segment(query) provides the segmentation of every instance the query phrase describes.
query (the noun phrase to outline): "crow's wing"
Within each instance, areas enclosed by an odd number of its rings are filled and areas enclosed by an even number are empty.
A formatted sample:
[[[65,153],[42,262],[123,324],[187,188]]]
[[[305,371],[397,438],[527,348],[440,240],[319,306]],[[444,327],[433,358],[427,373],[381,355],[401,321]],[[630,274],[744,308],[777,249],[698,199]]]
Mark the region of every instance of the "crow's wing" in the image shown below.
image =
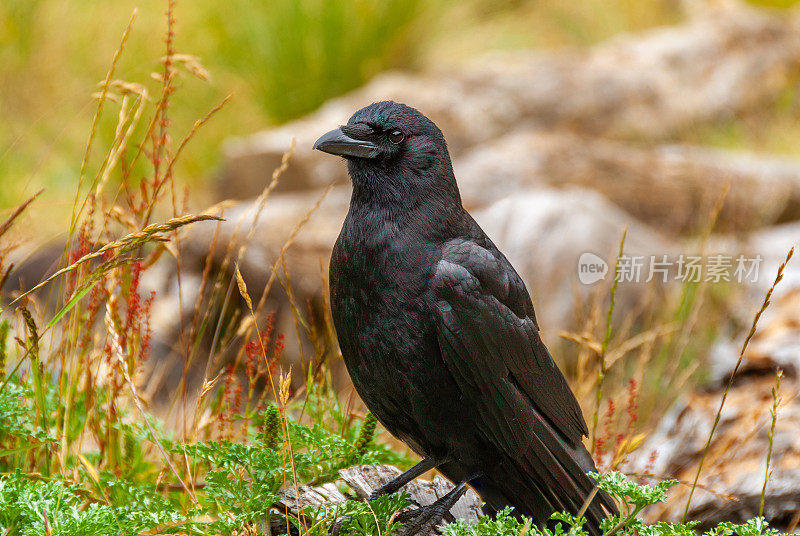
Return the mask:
[[[584,473],[593,469],[593,464],[580,440],[587,430],[580,408],[566,381],[539,337],[530,297],[521,279],[507,260],[487,239],[480,245],[474,241],[458,239],[445,243],[442,259],[436,266],[433,282],[434,315],[439,343],[443,357],[486,437],[527,474],[545,488],[553,507],[575,511],[594,485]]]
[[[580,407],[565,379],[540,338],[530,297],[522,280],[504,256],[490,243],[485,248],[470,240],[453,240],[445,244],[442,260],[438,263],[433,281],[440,340],[449,342],[456,354],[447,356],[448,366],[457,368],[466,374],[469,385],[480,386],[502,384],[518,392],[538,415],[546,420],[568,443],[573,444],[588,432]]]

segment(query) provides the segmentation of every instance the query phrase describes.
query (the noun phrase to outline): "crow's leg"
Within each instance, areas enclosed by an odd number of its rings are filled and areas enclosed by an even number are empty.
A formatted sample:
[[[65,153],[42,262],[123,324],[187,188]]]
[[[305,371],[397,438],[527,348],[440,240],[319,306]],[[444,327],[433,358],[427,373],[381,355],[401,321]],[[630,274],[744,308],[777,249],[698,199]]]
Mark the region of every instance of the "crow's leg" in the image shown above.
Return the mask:
[[[367,500],[373,500],[383,495],[394,493],[406,484],[429,470],[434,468],[448,460],[430,457],[424,459],[405,472],[399,475],[387,483],[372,492]]]
[[[463,495],[467,491],[466,482],[461,482],[446,494],[430,505],[419,508],[409,512],[401,512],[397,517],[398,521],[402,521],[406,520],[401,532],[400,536],[407,536],[426,535],[436,526]]]
[[[399,475],[387,483],[372,492],[367,500],[374,500],[383,495],[394,493],[409,482],[429,470],[434,468],[450,460],[447,458],[438,458],[428,457],[419,462],[410,469]],[[331,536],[339,536],[342,526],[349,518],[349,516],[345,516],[336,520],[331,529]]]

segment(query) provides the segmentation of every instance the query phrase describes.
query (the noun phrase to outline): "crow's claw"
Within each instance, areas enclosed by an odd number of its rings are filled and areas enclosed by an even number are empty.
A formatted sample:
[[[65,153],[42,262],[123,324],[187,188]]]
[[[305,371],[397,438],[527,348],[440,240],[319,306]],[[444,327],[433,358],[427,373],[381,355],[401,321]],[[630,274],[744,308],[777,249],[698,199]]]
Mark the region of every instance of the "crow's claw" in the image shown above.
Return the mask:
[[[432,504],[407,511],[399,513],[396,518],[398,522],[403,523],[403,527],[400,532],[400,536],[425,536],[429,534],[444,517],[448,514],[450,510],[466,491],[466,483],[460,483],[445,495]]]

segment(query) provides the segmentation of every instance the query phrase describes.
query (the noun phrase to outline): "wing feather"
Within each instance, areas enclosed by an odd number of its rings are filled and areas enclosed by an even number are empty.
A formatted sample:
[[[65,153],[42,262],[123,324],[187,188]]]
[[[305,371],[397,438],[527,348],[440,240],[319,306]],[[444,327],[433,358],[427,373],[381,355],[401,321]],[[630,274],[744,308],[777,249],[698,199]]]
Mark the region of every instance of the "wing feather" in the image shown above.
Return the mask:
[[[481,374],[484,368],[491,372],[491,377],[511,376],[531,403],[568,443],[574,444],[589,433],[579,405],[563,376],[540,338],[529,295],[521,279],[501,253],[494,254],[470,241],[458,241],[445,247],[445,257],[437,266],[433,281],[437,309],[447,304],[450,329],[458,332],[475,347],[483,347],[487,353],[480,358]]]
[[[482,433],[536,482],[554,508],[576,511],[595,484],[584,474],[595,467],[580,440],[587,430],[580,408],[565,379],[540,339],[528,293],[519,277],[505,258],[472,242],[461,240],[445,245],[443,259],[437,264],[433,280],[434,320],[442,356],[468,402],[477,414]],[[600,519],[603,515],[599,508],[588,511],[590,516]]]

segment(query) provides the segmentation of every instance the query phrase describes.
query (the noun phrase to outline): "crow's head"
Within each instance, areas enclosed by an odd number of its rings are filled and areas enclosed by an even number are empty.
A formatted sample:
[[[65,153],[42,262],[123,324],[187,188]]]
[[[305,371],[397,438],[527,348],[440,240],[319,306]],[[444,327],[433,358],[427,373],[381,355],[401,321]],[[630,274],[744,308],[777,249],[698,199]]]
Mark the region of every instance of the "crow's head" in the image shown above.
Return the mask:
[[[377,170],[396,175],[430,175],[439,176],[452,174],[448,152],[443,134],[434,123],[413,107],[389,101],[384,101],[372,104],[356,112],[346,124],[323,135],[313,144],[315,149],[347,159],[351,176],[355,182],[360,174],[373,175]]]

